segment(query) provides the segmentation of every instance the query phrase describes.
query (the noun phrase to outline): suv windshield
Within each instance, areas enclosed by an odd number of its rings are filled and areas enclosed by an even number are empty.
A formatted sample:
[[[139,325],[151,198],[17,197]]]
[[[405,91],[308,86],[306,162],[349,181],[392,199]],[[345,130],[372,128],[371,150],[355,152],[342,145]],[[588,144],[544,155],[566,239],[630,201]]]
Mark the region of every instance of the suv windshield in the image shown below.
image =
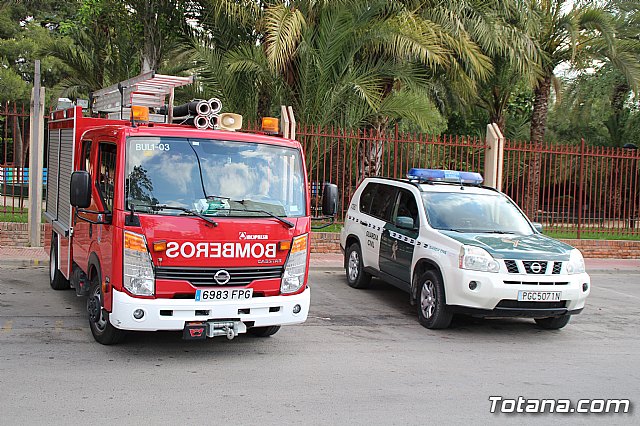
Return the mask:
[[[185,213],[179,210],[149,208],[164,205],[193,210],[203,215],[222,216],[265,216],[269,214],[294,217],[305,215],[306,204],[301,155],[299,150],[273,145],[233,141],[155,137],[130,137],[127,142],[126,188],[125,192],[127,208],[142,212],[175,215]]]
[[[509,233],[525,235],[531,235],[533,231],[528,221],[510,199],[498,193],[484,194],[474,194],[458,192],[424,192],[423,200],[429,223],[434,228],[440,230],[451,230],[460,232],[483,233]]]

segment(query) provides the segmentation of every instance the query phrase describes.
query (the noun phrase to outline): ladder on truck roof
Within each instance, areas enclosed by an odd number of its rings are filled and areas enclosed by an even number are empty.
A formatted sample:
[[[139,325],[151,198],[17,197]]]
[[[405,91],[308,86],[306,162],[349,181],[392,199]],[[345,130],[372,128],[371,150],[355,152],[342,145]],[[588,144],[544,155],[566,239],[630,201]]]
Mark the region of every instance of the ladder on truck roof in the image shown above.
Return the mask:
[[[194,76],[184,77],[156,74],[154,70],[99,90],[91,93],[91,108],[93,112],[102,113],[120,113],[121,120],[125,108],[129,108],[133,105],[160,108],[166,105],[166,96],[169,95],[168,110],[169,123],[172,117],[174,88],[192,84],[194,80]]]

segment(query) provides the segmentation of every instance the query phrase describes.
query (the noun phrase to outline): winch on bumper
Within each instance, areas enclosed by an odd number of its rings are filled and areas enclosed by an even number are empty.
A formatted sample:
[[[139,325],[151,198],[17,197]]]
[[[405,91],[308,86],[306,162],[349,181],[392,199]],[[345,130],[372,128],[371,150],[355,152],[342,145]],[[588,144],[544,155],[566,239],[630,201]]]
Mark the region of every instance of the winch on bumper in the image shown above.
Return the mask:
[[[194,331],[192,338],[200,338],[200,331],[204,331],[207,337],[222,336],[230,337],[232,331],[234,335],[245,333],[248,325],[254,327],[299,324],[307,319],[310,302],[310,289],[306,288],[303,292],[295,295],[285,296],[256,297],[245,300],[236,300],[201,302],[189,299],[148,299],[134,298],[123,292],[113,291],[113,309],[109,316],[110,324],[119,329],[137,331],[186,331],[189,327],[202,328],[202,324],[208,324],[204,330]]]

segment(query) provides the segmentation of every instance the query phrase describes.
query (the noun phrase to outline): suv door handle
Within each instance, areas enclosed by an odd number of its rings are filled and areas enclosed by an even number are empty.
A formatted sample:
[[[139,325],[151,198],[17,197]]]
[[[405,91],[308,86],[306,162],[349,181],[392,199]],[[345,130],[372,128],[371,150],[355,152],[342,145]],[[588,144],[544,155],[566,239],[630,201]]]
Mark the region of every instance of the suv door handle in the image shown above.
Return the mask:
[[[362,221],[360,221],[360,224],[363,226],[367,226],[369,225],[368,222]]]

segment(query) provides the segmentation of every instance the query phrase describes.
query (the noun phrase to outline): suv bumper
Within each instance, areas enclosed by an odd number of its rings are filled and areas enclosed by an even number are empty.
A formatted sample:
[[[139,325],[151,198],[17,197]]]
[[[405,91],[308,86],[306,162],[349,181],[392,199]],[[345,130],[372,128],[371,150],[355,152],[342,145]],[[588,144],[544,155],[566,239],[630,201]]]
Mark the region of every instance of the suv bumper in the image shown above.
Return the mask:
[[[481,316],[490,316],[501,317],[510,316],[533,317],[547,317],[578,313],[584,308],[585,302],[590,292],[590,277],[586,273],[571,275],[533,275],[479,272],[458,269],[452,278],[450,275],[445,291],[447,303],[454,312],[464,313]],[[517,302],[519,291],[561,292],[560,300],[564,306],[549,305],[549,302]],[[474,291],[470,289],[469,284],[472,280],[478,284]],[[521,284],[506,284],[510,281],[525,282]],[[588,289],[584,291],[583,286],[586,282]],[[540,284],[525,284],[539,282]],[[561,285],[552,283],[567,283]]]
[[[538,318],[555,317],[567,315],[572,315],[580,313],[582,309],[569,310],[565,308],[544,308],[540,309],[518,308],[496,308],[492,310],[486,309],[482,309],[453,305],[449,305],[449,307],[453,313],[460,314],[470,315],[475,317],[492,318],[517,317],[532,318]]]
[[[134,298],[123,292],[113,290],[113,300],[112,311],[109,316],[110,324],[119,329],[140,331],[183,330],[186,322],[198,322],[214,320],[233,320],[252,323],[254,327],[296,324],[304,322],[307,318],[310,302],[310,290],[308,286],[303,292],[295,295],[285,296],[258,297],[241,301],[237,300],[210,302],[198,302],[194,300],[176,299],[148,299]],[[144,315],[139,321],[133,317],[133,312],[138,309],[144,310]],[[292,313],[295,305],[300,305],[301,309],[297,314]]]

